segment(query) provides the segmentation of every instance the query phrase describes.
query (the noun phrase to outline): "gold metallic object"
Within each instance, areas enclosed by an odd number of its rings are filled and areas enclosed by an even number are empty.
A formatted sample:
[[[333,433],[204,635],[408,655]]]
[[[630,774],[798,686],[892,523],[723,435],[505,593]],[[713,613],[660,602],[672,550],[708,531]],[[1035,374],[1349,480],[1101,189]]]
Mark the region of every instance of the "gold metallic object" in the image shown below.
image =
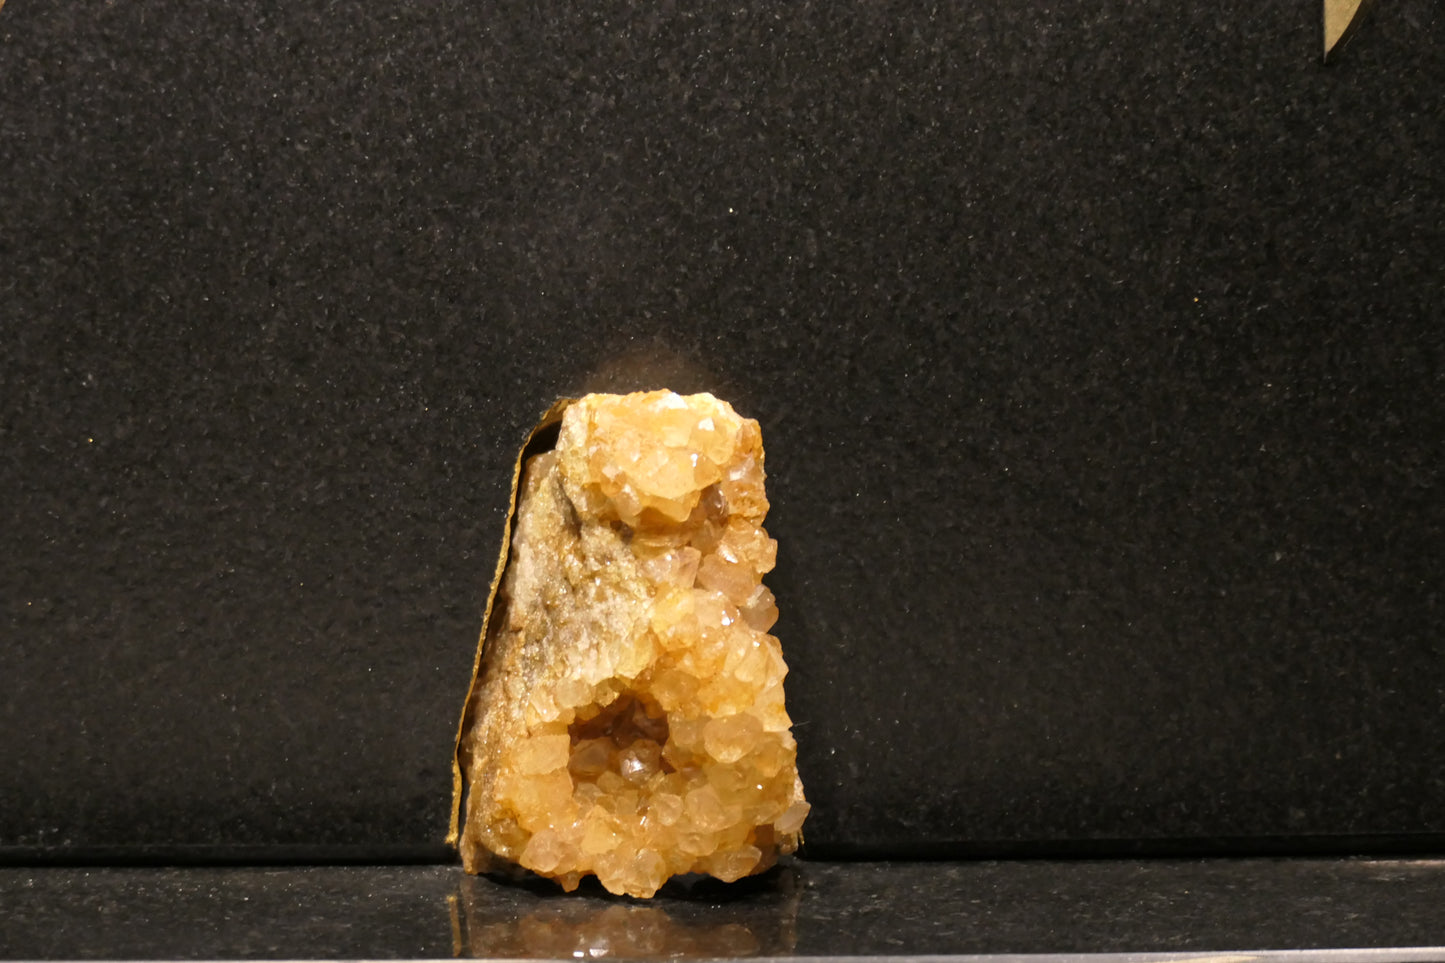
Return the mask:
[[[1374,4],[1374,0],[1323,0],[1323,49],[1324,59],[1328,62],[1336,55],[1356,29],[1368,11]]]

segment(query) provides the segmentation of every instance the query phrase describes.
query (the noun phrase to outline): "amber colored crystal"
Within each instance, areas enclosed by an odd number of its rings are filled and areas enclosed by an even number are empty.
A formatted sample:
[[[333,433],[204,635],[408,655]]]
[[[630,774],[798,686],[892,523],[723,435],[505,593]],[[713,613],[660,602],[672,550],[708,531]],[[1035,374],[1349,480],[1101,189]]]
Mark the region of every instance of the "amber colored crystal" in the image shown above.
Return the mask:
[[[572,888],[591,873],[611,892],[649,897],[673,874],[704,873],[729,881],[761,871],[795,847],[807,812],[782,685],[787,668],[771,628],[778,617],[773,596],[760,580],[774,566],[776,543],[761,526],[767,508],[760,427],[713,396],[659,392],[589,396],[564,407],[556,449],[529,458],[520,485],[510,552],[488,621],[478,671],[463,719],[457,759],[467,794],[459,847],[468,873],[520,866]]]

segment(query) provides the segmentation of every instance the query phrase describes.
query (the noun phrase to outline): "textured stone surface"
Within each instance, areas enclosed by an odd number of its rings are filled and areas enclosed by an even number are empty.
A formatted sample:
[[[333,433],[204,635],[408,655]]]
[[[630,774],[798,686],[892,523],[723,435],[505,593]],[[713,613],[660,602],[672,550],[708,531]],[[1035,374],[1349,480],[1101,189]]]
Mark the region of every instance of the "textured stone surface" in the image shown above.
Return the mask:
[[[778,617],[772,594],[760,580],[774,566],[777,545],[760,525],[767,511],[760,426],[712,396],[657,391],[627,395],[590,395],[566,408],[556,449],[529,458],[521,486],[509,561],[486,630],[484,654],[465,713],[459,763],[468,787],[460,849],[469,873],[513,863],[557,880],[570,891],[590,872],[613,892],[649,897],[672,875],[697,871],[730,881],[771,866],[779,852],[793,851],[806,812],[782,685],[786,669],[778,640],[767,633]]]
[[[972,853],[980,840],[1119,854],[1161,840],[1278,839],[1350,852],[1445,831],[1442,618],[1445,524],[1440,264],[1445,261],[1444,5],[1437,0],[1382,2],[1330,68],[1319,64],[1319,6],[1299,3],[635,4],[322,3],[10,3],[0,15],[0,306],[5,563],[0,564],[0,847],[97,860],[97,847],[123,847],[128,859],[267,858],[442,858],[456,704],[480,615],[478,574],[495,543],[515,441],[554,397],[665,385],[726,397],[766,429],[770,531],[785,549],[768,583],[782,600],[788,698],[809,800],[808,852]]]
[[[1255,961],[1258,950],[1347,950],[1330,956],[1291,955],[1287,963],[1389,960],[1361,949],[1416,948],[1405,960],[1441,960],[1418,948],[1445,946],[1445,864],[1438,860],[1323,859],[826,862],[811,859],[744,881],[728,892],[709,879],[669,889],[649,903],[592,898],[560,899],[543,887],[517,886],[460,874],[451,866],[364,866],[0,868],[0,956],[21,960],[359,960],[479,958],[666,960],[742,957],[960,962],[974,954],[998,954],[997,963],[1029,954],[1131,953],[1133,963],[1171,953]],[[1128,963],[1086,957],[1090,963]]]

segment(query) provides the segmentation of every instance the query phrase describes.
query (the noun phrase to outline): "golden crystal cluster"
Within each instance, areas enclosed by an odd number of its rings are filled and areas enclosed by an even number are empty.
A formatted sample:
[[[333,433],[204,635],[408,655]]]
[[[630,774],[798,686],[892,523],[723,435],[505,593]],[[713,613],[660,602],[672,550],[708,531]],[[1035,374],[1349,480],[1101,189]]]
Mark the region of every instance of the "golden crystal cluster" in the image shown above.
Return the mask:
[[[760,525],[768,509],[760,428],[714,396],[659,392],[588,396],[564,408],[556,448],[528,460],[520,489],[510,553],[484,637],[481,661],[463,722],[458,758],[468,791],[460,849],[469,873],[517,864],[573,889],[591,873],[611,892],[650,897],[673,874],[704,873],[729,881],[763,870],[796,846],[809,805],[804,799],[782,686],[787,667],[772,629],[778,610],[761,577],[773,568],[777,545]]]

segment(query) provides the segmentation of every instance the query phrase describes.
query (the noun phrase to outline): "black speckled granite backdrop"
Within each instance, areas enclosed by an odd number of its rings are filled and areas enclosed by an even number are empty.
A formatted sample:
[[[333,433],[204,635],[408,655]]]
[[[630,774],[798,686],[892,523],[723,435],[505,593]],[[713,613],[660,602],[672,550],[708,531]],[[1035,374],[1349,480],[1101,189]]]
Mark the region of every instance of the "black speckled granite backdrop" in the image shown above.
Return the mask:
[[[1445,645],[1442,641],[1445,288],[1445,16],[1436,0],[1381,3],[1337,65],[1321,66],[1313,2],[629,3],[10,3],[0,29],[0,853],[265,852],[433,855],[445,830],[450,742],[500,532],[511,458],[532,418],[556,396],[595,387],[713,389],[764,424],[781,561],[774,577],[817,852],[942,852],[955,843],[1361,838],[1363,847],[1445,834]]]

